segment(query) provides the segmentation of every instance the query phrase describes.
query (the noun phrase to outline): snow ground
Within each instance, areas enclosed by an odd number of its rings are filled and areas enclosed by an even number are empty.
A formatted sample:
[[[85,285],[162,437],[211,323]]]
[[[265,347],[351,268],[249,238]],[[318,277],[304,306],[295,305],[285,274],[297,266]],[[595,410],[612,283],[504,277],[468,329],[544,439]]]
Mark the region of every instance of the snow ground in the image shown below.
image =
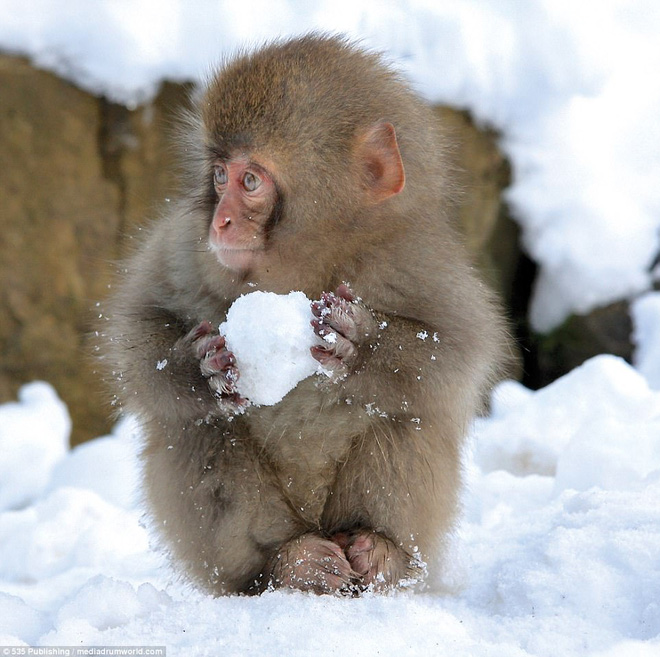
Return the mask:
[[[113,434],[67,450],[69,428],[65,408],[47,383],[25,385],[18,402],[0,405],[0,645],[166,645],[169,655],[332,655],[345,648],[355,655],[562,656],[642,657],[660,654],[660,396],[635,369],[616,357],[603,355],[535,393],[510,380],[497,387],[490,417],[476,420],[466,460],[465,509],[444,574],[423,591],[350,599],[277,591],[254,598],[236,597],[214,599],[188,588],[152,549],[140,518],[135,426],[128,418],[118,424]],[[653,333],[640,328],[637,334],[641,348]]]

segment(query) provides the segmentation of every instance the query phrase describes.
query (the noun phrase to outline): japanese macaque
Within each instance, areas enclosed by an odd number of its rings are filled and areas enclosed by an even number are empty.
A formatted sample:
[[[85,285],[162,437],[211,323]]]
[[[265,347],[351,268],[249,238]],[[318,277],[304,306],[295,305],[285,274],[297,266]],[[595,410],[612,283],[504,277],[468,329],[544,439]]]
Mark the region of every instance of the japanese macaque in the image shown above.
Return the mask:
[[[227,63],[210,81],[184,128],[185,178],[180,203],[152,226],[142,244],[124,267],[105,322],[106,356],[122,408],[137,415],[144,431],[144,485],[152,522],[177,567],[212,594],[256,593],[275,587],[354,595],[365,589],[390,590],[421,578],[424,563],[436,569],[457,513],[463,436],[498,368],[505,339],[504,324],[489,292],[476,277],[452,226],[455,207],[445,140],[430,110],[380,58],[340,38],[310,35],[268,46]],[[236,297],[257,290],[286,294],[302,290],[311,300],[310,319],[318,336],[334,335],[311,352],[332,376],[309,376],[274,406],[251,405],[235,391],[240,369],[217,329]]]

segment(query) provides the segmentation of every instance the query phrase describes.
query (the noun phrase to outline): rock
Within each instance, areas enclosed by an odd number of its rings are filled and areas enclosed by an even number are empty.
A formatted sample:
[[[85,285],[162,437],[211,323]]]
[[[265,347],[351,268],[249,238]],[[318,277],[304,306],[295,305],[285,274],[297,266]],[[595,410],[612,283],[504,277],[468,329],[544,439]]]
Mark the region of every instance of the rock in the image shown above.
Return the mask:
[[[182,106],[186,93],[182,86],[165,85],[155,102],[134,112],[92,96],[49,73],[33,69],[25,59],[0,55],[0,198],[4,199],[0,222],[0,353],[3,359],[0,374],[0,402],[14,399],[19,385],[38,378],[51,382],[69,407],[74,423],[72,443],[106,433],[110,426],[108,405],[85,339],[93,324],[95,303],[105,295],[112,276],[111,262],[119,256],[121,239],[172,192],[171,155],[165,130],[172,106]]]
[[[631,336],[632,332],[632,324],[628,302],[619,302],[595,310],[585,315],[572,315],[559,327],[547,335],[535,335],[532,339],[532,347],[537,370],[528,372],[530,387],[538,388],[544,386],[570,371],[592,357],[605,353],[619,356],[632,363],[633,348]]]

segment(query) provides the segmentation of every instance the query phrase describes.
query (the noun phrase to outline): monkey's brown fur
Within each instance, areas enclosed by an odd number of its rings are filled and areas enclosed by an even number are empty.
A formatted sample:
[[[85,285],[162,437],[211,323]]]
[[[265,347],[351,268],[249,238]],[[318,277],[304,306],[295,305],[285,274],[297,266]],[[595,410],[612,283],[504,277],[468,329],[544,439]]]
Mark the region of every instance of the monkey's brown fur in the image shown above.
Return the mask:
[[[362,560],[373,561],[372,583],[395,586],[410,573],[410,555],[417,554],[434,569],[455,517],[460,483],[460,456],[465,431],[497,369],[504,341],[503,324],[488,292],[476,277],[452,228],[454,206],[446,156],[447,146],[429,109],[381,59],[337,38],[313,35],[266,47],[230,62],[212,79],[187,127],[185,192],[177,207],[155,223],[126,267],[107,312],[106,355],[123,409],[137,414],[144,429],[144,483],[153,523],[176,563],[201,586],[216,594],[259,591],[270,583],[322,591],[345,590],[347,582],[361,582],[353,570]],[[223,412],[184,336],[205,319],[217,328],[234,299],[257,289],[282,293],[300,289],[315,300],[347,281],[377,325],[377,334],[356,339],[357,357],[345,378],[331,382],[309,377],[273,407],[253,407],[236,416]],[[206,243],[215,201],[212,183],[214,158],[238,151],[264,164],[276,179],[280,205],[276,222],[268,226],[262,265],[242,274],[222,267]],[[370,126],[385,121],[394,125],[406,177],[403,191],[381,202],[364,202],[365,170],[359,161],[360,138]],[[290,560],[304,561],[309,539],[314,553],[304,572],[292,570]],[[322,573],[325,550],[334,562]]]

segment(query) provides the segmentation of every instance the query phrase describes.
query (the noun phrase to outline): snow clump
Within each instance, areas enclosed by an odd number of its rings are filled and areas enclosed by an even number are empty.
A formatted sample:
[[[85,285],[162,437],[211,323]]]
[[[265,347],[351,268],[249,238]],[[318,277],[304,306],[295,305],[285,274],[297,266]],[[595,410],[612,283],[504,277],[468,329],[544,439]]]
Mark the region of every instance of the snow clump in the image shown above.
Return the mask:
[[[310,306],[311,302],[303,292],[294,291],[286,295],[257,291],[239,297],[229,309],[226,321],[219,326],[220,333],[225,336],[227,348],[234,354],[240,375],[237,386],[238,393],[256,405],[275,405],[301,381],[321,370],[319,363],[311,355],[310,348],[320,342],[311,325],[312,315]]]

